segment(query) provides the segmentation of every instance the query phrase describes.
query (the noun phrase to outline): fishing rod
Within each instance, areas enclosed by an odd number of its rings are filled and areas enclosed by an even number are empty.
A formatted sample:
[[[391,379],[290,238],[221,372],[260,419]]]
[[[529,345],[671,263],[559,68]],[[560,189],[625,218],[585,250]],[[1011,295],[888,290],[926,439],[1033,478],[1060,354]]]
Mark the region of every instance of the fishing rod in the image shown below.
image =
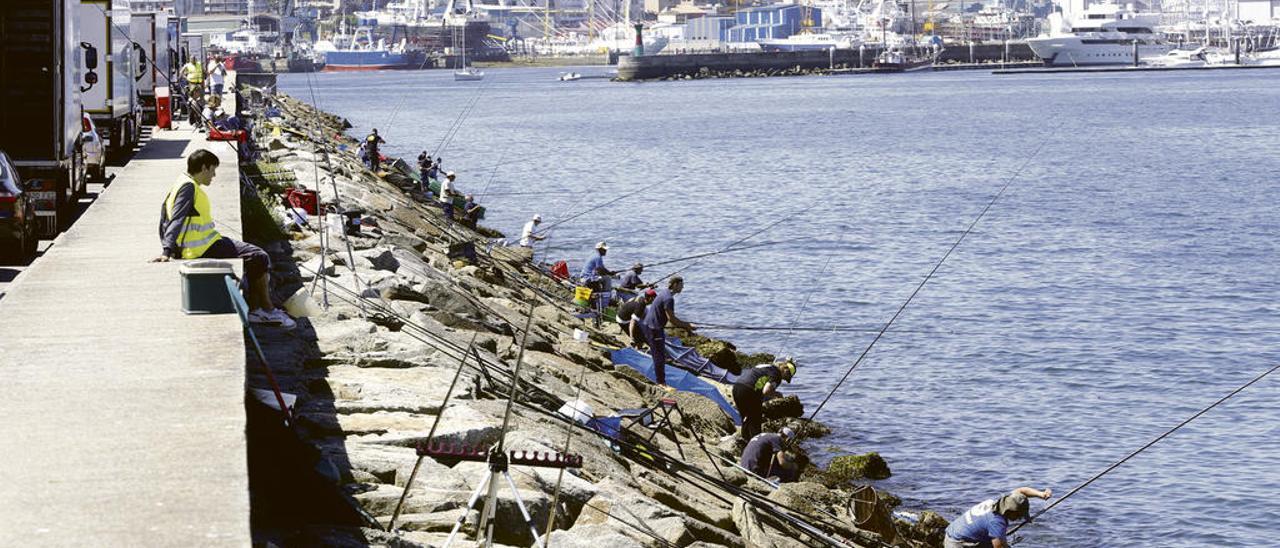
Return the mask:
[[[1031,522],[1102,477],[1116,469],[1137,455],[1143,452],[1203,415],[1276,371],[1280,369],[1280,364],[1273,366],[1214,402],[1195,413],[1175,426],[1167,430],[1141,447],[1125,456],[1042,509],[1033,516],[1009,530],[1009,534],[1014,533],[1025,525]]]
[[[802,236],[781,240],[759,243],[714,251],[700,253],[693,255],[651,263],[645,264],[646,268],[654,267],[707,257],[744,250],[776,245],[798,241],[815,239],[815,236]]]
[[[759,512],[782,522],[827,545],[838,546],[848,545],[816,525],[798,517],[805,514],[796,509],[710,475],[680,459],[668,455],[655,445],[642,439],[633,443],[610,437],[599,431],[585,426],[554,411],[565,403],[561,399],[535,385],[529,385],[529,390],[510,400],[525,408],[550,419],[564,422],[571,428],[576,428],[599,437],[604,440],[634,452],[639,450],[648,455],[653,462],[646,463],[633,459],[637,463],[649,465],[713,496],[719,497],[711,487],[744,500]],[[337,297],[349,303],[353,301],[365,302],[404,322],[404,326],[415,329],[402,331],[414,339],[444,351],[460,351],[461,347],[456,343],[430,331],[386,306],[371,301],[360,293],[339,283],[333,285],[351,297]],[[491,363],[476,354],[475,363],[461,362],[483,374],[492,384],[505,383],[506,387],[519,382],[503,364]],[[860,541],[880,546],[888,545],[868,538],[859,538]],[[491,378],[490,374],[502,374],[508,381]],[[540,403],[532,398],[535,394],[544,401]],[[495,385],[496,390],[502,390],[505,386]],[[303,270],[311,270],[304,266],[298,265]],[[677,474],[677,469],[688,476]]]
[[[863,361],[875,345],[883,336],[936,273],[947,259],[972,231],[1027,166],[1035,158],[1048,142],[1048,136],[1054,134],[1050,132],[1046,136],[1023,162],[1006,180],[998,191],[947,250],[870,342],[810,415],[807,420],[813,420],[825,406],[833,395]]]

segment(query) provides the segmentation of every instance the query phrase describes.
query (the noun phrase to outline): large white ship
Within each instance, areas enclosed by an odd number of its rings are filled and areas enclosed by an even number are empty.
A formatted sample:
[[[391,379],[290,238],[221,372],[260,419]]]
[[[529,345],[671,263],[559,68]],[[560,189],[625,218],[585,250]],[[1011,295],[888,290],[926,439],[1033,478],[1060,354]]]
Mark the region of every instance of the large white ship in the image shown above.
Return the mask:
[[[1159,13],[1140,13],[1115,4],[1104,3],[1090,6],[1077,14],[1052,13],[1047,22],[1048,33],[1026,40],[1032,51],[1048,65],[1067,66],[1129,64],[1134,62],[1134,46],[1136,41],[1139,59],[1163,56],[1175,47],[1154,31],[1160,20]]]

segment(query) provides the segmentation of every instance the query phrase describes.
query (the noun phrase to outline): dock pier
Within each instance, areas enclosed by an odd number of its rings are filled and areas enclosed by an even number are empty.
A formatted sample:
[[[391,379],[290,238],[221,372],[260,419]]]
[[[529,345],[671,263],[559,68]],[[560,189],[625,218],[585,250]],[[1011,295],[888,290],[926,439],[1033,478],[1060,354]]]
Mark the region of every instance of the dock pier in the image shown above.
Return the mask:
[[[0,546],[251,544],[245,408],[246,358],[242,325],[236,314],[188,315],[181,311],[180,262],[150,263],[161,251],[157,228],[162,203],[173,182],[186,168],[186,155],[199,148],[210,150],[222,160],[213,183],[207,189],[217,226],[235,237],[240,231],[240,185],[236,143],[212,142],[185,124],[178,130],[158,130],[77,222],[11,285],[0,304],[0,371],[5,392],[0,401],[0,452],[7,473],[0,485]]]

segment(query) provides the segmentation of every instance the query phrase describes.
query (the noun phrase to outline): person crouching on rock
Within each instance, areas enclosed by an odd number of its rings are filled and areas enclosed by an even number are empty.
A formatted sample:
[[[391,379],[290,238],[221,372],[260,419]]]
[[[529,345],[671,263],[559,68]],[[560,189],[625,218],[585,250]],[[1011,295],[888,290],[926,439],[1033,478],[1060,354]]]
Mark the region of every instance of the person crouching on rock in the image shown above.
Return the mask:
[[[794,431],[788,427],[784,427],[777,433],[761,433],[751,438],[743,452],[739,463],[741,467],[763,478],[774,479],[780,483],[796,481],[798,475],[795,456],[792,451],[785,449],[786,445],[795,441]]]
[[[1009,544],[1006,538],[1010,522],[1030,518],[1028,497],[1035,497],[1047,500],[1053,495],[1051,489],[1039,490],[1028,487],[1020,487],[996,499],[989,499],[972,507],[947,527],[944,544],[945,548],[977,548],[981,547],[1006,548]]]
[[[750,440],[760,433],[762,422],[762,405],[765,398],[774,394],[783,380],[790,383],[796,369],[794,362],[786,359],[769,364],[759,365],[743,372],[734,383],[732,394],[735,406],[742,418],[742,439]]]
[[[164,253],[150,262],[167,262],[173,259],[220,258],[244,258],[245,279],[245,297],[250,310],[248,316],[251,323],[281,326],[291,330],[295,325],[295,321],[282,311],[274,307],[269,296],[270,257],[259,247],[221,236],[215,228],[209,199],[201,187],[210,185],[220,162],[217,156],[208,150],[199,149],[187,157],[187,170],[171,188],[164,203],[159,228]]]
[[[642,323],[646,307],[657,298],[657,291],[649,288],[645,293],[624,302],[618,309],[616,315],[616,321],[620,327],[632,340],[631,346],[639,349],[647,338]]]

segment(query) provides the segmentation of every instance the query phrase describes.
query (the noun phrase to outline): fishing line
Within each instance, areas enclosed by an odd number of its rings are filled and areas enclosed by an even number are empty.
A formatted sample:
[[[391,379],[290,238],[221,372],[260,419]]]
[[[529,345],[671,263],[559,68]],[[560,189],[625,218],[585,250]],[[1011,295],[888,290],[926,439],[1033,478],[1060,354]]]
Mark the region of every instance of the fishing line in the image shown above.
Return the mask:
[[[551,223],[542,230],[550,230],[558,226],[617,202],[645,191],[668,181],[660,180],[633,191],[629,192],[605,202],[591,207],[583,211]]]
[[[1224,396],[1161,434],[1146,444],[1117,461],[1042,509],[1033,516],[1009,530],[1010,535],[1097,480],[1124,464],[1129,460],[1172,434],[1219,405],[1243,391],[1272,373],[1280,369],[1279,363]]]
[[[776,226],[815,206],[819,202],[815,202],[800,208],[789,214],[781,217],[775,221],[721,248],[719,251],[723,252],[735,247],[735,246],[771,229]],[[669,273],[650,284],[655,286],[662,281],[692,267],[702,260],[702,258],[695,260],[690,264]]]
[[[812,421],[854,370],[859,366],[875,345],[883,336],[953,252],[973,230],[985,215],[1006,191],[1018,176],[1042,150],[1054,132],[1050,130],[1032,152],[1008,178],[997,192],[942,256],[872,340],[810,415],[807,420]],[[1060,121],[1058,128],[1062,125]]]
[[[461,127],[475,107],[482,94],[488,87],[490,81],[486,81],[482,85],[478,86],[470,100],[459,113],[431,154],[431,156],[438,156],[445,150],[446,150],[458,133]]]
[[[879,332],[880,328],[870,327],[856,327],[835,325],[830,327],[806,326],[762,326],[740,325],[708,324],[699,323],[698,327],[712,330],[735,331],[785,331],[808,332],[837,332],[860,333],[872,333]],[[962,333],[952,330],[928,330],[892,329],[891,332],[896,333],[941,334],[958,334]]]
[[[807,291],[804,299],[796,315],[791,324],[791,328],[787,330],[783,338],[778,347],[778,351],[773,354],[776,356],[782,356],[787,344],[789,341],[796,325],[802,317],[805,310],[814,292],[812,291]],[[820,279],[834,257],[834,254],[829,254],[822,267],[815,276],[815,279]]]
[[[802,236],[781,240],[759,243],[715,251],[701,253],[684,257],[645,264],[646,268],[666,265],[680,262],[744,250],[776,245],[790,242],[816,239],[816,236]]]

